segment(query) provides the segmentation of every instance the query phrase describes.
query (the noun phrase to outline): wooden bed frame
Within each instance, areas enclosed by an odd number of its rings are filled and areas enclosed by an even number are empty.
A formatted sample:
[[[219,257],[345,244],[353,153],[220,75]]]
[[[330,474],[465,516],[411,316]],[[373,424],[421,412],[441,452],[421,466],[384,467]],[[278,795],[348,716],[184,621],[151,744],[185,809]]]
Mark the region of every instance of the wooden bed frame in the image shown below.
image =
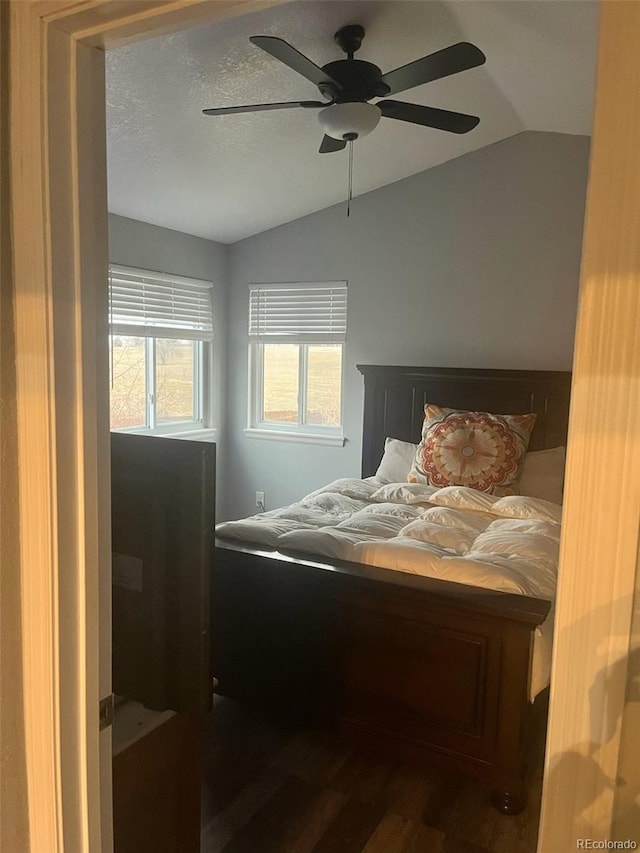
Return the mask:
[[[525,805],[523,750],[533,711],[528,699],[533,632],[549,613],[549,602],[353,563],[288,555],[217,539],[212,586],[212,658],[218,693],[332,721],[362,743],[412,761],[436,763],[471,774],[494,787],[493,804],[504,813],[518,813]],[[571,375],[563,372],[446,369],[358,365],[365,380],[362,477],[374,474],[383,453],[385,436],[418,442],[425,401],[455,408],[510,413],[536,412],[538,417],[529,447],[530,451],[566,443]]]

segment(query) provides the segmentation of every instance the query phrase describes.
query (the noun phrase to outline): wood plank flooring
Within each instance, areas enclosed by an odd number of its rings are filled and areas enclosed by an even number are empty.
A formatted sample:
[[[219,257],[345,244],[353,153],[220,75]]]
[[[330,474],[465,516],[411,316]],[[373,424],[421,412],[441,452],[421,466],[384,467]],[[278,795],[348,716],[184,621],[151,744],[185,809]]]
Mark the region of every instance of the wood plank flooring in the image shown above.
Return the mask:
[[[489,803],[489,789],[465,777],[378,759],[374,755],[357,751],[333,733],[272,722],[231,700],[217,698],[214,710],[207,721],[204,767],[201,853],[535,853],[538,826],[543,757],[543,731],[528,756],[530,793],[528,808],[521,814],[511,817],[498,814]]]

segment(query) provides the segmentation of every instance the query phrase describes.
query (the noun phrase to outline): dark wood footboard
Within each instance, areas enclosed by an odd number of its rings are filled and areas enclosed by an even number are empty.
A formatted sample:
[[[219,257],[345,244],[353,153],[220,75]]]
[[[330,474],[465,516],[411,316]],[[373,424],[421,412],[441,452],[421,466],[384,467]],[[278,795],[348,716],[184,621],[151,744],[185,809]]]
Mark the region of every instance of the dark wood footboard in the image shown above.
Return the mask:
[[[345,562],[325,563],[244,547],[219,539],[214,564],[212,611],[213,672],[221,693],[298,714],[310,715],[334,722],[362,744],[414,761],[434,762],[469,773],[496,787],[495,806],[513,814],[524,806],[523,749],[529,707],[528,690],[533,630],[548,615],[549,602]]]

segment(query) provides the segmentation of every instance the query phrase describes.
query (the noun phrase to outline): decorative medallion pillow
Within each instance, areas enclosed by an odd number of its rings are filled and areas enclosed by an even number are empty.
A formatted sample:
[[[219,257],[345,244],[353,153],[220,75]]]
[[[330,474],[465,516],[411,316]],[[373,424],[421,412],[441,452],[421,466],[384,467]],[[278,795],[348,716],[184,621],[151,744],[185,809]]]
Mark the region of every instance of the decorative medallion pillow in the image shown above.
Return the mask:
[[[536,414],[505,415],[449,409],[426,403],[424,408],[425,414],[422,431],[422,437],[407,481],[443,487],[458,485],[501,496],[517,493],[517,484],[520,477],[529,440],[536,418]]]

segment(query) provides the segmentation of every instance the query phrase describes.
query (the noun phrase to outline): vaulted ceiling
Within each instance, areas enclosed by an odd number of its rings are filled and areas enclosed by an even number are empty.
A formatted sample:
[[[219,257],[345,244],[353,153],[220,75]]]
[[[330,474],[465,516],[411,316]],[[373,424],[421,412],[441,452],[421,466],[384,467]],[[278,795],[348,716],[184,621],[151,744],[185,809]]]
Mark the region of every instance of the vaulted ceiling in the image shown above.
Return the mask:
[[[342,1],[300,0],[211,25],[203,26],[110,51],[107,56],[107,100],[109,209],[115,213],[203,237],[229,243],[308,214],[346,199],[348,151],[319,155],[322,132],[314,110],[288,110],[213,117],[202,116],[202,108],[319,98],[317,87],[248,42],[251,35],[272,35],[285,39],[320,65],[344,57],[332,39],[336,30],[348,23],[361,23],[367,32],[357,58],[367,60],[387,71],[459,41],[471,41],[487,55],[486,65],[400,93],[398,99],[481,116],[479,127],[461,136],[384,118],[370,135],[354,143],[354,192],[356,196],[528,129],[589,135],[592,121],[598,17],[598,4],[592,0],[425,0]]]

